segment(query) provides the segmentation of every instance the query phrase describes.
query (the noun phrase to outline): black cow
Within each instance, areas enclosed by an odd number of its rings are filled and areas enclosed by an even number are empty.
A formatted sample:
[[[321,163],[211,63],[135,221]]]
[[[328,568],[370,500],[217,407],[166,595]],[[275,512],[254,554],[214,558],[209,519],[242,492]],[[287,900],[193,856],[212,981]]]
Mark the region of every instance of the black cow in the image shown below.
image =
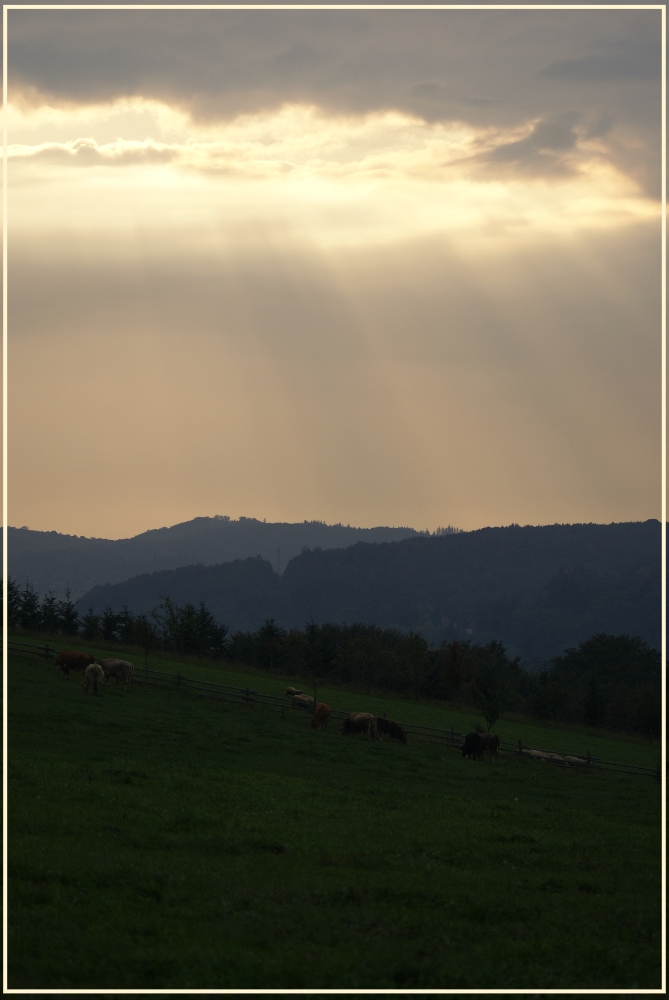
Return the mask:
[[[377,732],[380,738],[383,733],[390,735],[391,739],[399,739],[403,745],[407,743],[406,731],[402,725],[395,721],[384,717],[377,717]]]
[[[463,757],[472,757],[476,760],[481,760],[483,755],[483,747],[481,737],[479,733],[474,732],[466,735],[464,744],[462,748],[462,753]]]

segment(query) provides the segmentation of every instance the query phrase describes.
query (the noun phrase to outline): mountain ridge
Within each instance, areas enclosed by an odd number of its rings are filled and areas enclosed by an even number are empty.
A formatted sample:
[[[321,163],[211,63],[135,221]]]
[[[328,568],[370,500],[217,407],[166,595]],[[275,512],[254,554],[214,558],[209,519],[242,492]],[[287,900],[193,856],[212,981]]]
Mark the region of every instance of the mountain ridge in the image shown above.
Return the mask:
[[[81,597],[78,609],[100,611],[128,604],[134,612],[149,611],[166,594],[179,603],[204,599],[217,618],[234,630],[255,630],[269,617],[284,627],[303,627],[307,620],[357,622],[419,632],[434,644],[455,639],[481,641],[497,638],[529,660],[551,657],[599,632],[636,634],[659,648],[661,621],[660,607],[661,539],[659,521],[488,528],[434,537],[416,536],[392,542],[358,542],[346,548],[306,549],[292,559],[280,578],[267,560],[249,558],[211,566],[194,565],[158,574],[144,574],[120,584],[97,587]]]
[[[168,527],[155,528],[126,539],[107,539],[36,531],[26,528],[8,527],[9,573],[21,584],[28,578],[41,593],[53,590],[60,597],[69,583],[75,600],[96,585],[121,582],[139,574],[194,564],[212,565],[260,554],[276,567],[278,549],[282,568],[306,546],[332,548],[349,545],[359,540],[379,541],[403,538],[419,534],[415,529],[385,527],[359,528],[341,524],[329,525],[321,521],[287,522],[268,522],[244,517],[234,520],[224,515],[200,517]]]

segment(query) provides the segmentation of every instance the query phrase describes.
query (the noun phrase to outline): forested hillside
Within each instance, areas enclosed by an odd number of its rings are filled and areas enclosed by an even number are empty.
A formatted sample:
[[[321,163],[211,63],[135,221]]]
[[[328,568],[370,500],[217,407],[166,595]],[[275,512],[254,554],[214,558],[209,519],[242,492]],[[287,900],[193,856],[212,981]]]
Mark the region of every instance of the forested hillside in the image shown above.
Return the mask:
[[[493,638],[503,642],[512,655],[521,654],[525,665],[536,665],[597,633],[637,635],[657,649],[660,644],[660,522],[652,520],[643,523],[564,525],[491,528],[436,537],[415,537],[392,543],[374,544],[358,543],[346,549],[304,551],[290,562],[281,578],[264,559],[248,559],[210,567],[195,566],[142,576],[114,586],[95,587],[78,601],[79,610],[129,607],[135,612],[152,610],[165,595],[178,602],[204,600],[217,619],[233,631],[257,629],[270,617],[286,628],[303,627],[306,622],[359,622],[404,631],[416,630],[435,646],[455,639],[486,643]]]
[[[280,573],[291,559],[305,547],[335,548],[349,546],[358,541],[380,542],[397,540],[418,534],[413,528],[360,528],[314,521],[299,523],[268,523],[251,518],[241,517],[237,520],[220,516],[197,518],[180,524],[148,531],[131,538],[115,540],[64,535],[57,532],[33,531],[27,528],[8,528],[9,575],[23,584],[28,578],[39,592],[53,590],[60,597],[68,584],[75,599],[96,585],[121,582],[139,574],[197,564],[212,565],[259,555],[270,561],[274,569]]]

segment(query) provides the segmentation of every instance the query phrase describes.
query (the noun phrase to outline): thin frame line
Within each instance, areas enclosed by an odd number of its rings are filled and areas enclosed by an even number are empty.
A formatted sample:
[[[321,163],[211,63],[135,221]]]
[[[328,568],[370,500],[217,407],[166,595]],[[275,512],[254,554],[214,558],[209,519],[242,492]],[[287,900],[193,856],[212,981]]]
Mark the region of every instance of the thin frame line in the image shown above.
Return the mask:
[[[3,4],[3,356],[3,523],[2,527],[3,547],[2,566],[4,594],[2,617],[3,640],[3,992],[21,994],[158,994],[162,993],[201,994],[389,994],[533,994],[654,994],[666,992],[666,780],[666,602],[666,536],[666,471],[666,416],[666,247],[666,4]],[[662,737],[661,741],[662,783],[662,838],[661,859],[662,881],[662,986],[658,989],[469,989],[447,990],[412,989],[299,989],[293,990],[271,989],[144,989],[8,989],[7,812],[7,713],[8,659],[7,641],[8,525],[8,331],[7,327],[8,307],[7,283],[8,267],[8,155],[7,97],[8,79],[8,34],[7,15],[10,10],[352,10],[660,10],[662,26],[662,93],[661,97],[662,185],[661,265],[662,269],[661,307],[661,504],[662,696]]]
[[[7,325],[8,296],[7,279],[8,270],[7,249],[8,164],[7,105],[8,72],[7,67],[7,8],[3,6],[3,197],[2,202],[3,224],[2,250],[3,258],[2,290],[3,298],[3,340],[2,357],[3,371],[2,438],[3,460],[3,514],[2,535],[3,543],[2,566],[3,592],[2,624],[3,644],[3,955],[7,957],[8,943],[8,810],[7,785],[8,730],[7,721],[8,684],[8,651],[7,636],[8,614],[7,602],[8,584],[8,454],[8,377],[7,362],[8,348]],[[8,990],[8,968],[6,958],[3,962],[3,992]]]
[[[667,679],[666,675],[667,653],[667,581],[666,577],[667,569],[667,453],[667,402],[666,398],[667,380],[666,364],[667,360],[666,337],[667,301],[666,273],[667,259],[667,238],[666,121],[666,5],[662,5],[662,72],[661,119],[662,205],[661,250],[662,287],[661,300],[661,497],[661,538],[662,550],[661,554],[662,648],[662,693],[661,697],[663,733],[661,743],[661,794],[662,802],[661,815],[662,831],[661,886],[662,908],[661,912],[662,930],[662,979],[663,989],[666,993],[666,711]]]

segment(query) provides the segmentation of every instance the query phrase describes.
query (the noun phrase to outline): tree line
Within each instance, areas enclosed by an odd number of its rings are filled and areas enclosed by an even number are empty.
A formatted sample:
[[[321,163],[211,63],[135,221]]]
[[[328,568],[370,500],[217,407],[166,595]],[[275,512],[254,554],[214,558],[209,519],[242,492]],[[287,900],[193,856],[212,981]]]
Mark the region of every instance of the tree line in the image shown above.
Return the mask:
[[[216,659],[224,655],[229,630],[226,626],[218,624],[203,600],[197,605],[188,602],[182,606],[177,605],[168,597],[163,598],[161,604],[149,614],[134,614],[127,605],[116,613],[110,606],[98,615],[90,608],[84,615],[80,614],[71,598],[70,588],[66,587],[64,599],[57,600],[51,590],[41,598],[29,580],[21,591],[16,581],[9,578],[7,589],[8,627],[15,629],[81,638],[92,642],[121,643],[138,646],[143,649],[147,657],[150,651],[158,649]]]
[[[80,616],[67,589],[64,599],[56,600],[52,591],[41,598],[28,581],[22,590],[10,578],[7,590],[9,628],[79,637],[92,642],[123,643],[140,647],[146,656],[158,649],[242,664],[307,678],[317,687],[326,683],[348,684],[367,691],[381,690],[475,708],[491,728],[504,712],[511,711],[550,720],[600,726],[655,736],[660,734],[661,692],[661,656],[642,639],[636,636],[597,634],[549,661],[542,672],[530,673],[522,668],[520,656],[510,657],[500,640],[481,642],[452,640],[433,648],[420,634],[358,623],[346,624],[308,622],[303,629],[284,629],[270,618],[256,631],[230,633],[227,627],[217,622],[204,601],[179,605],[166,596],[149,614],[133,614],[126,605],[117,613],[110,606],[98,615],[91,609]]]

